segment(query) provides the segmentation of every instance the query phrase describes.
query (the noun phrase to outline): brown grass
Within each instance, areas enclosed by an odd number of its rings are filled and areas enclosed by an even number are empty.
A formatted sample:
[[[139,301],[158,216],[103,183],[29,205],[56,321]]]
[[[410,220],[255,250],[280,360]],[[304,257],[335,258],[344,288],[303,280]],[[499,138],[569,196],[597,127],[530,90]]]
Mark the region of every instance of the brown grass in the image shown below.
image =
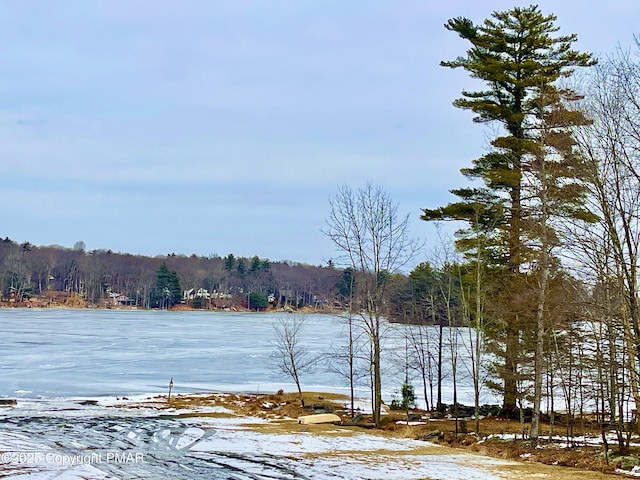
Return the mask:
[[[404,423],[406,419],[404,412],[390,412],[384,419],[384,427],[371,432],[377,435],[417,439],[437,430],[442,433],[441,439],[435,441],[441,445],[458,451],[463,449],[473,453],[521,462],[511,469],[510,478],[527,477],[535,472],[548,477],[553,479],[574,478],[578,474],[576,468],[590,471],[588,478],[599,479],[610,478],[609,474],[615,470],[616,465],[606,465],[599,455],[600,449],[595,447],[565,448],[549,446],[545,448],[533,448],[529,442],[521,440],[479,439],[491,434],[522,434],[522,427],[519,421],[484,418],[480,423],[481,437],[474,434],[455,434],[455,421],[449,419],[430,421],[421,425],[409,426]],[[267,419],[268,423],[246,425],[251,428],[270,433],[285,433],[304,432],[322,435],[338,434],[343,435],[363,431],[359,425],[344,426],[351,420],[345,408],[349,398],[343,395],[326,393],[304,393],[306,408],[302,407],[297,394],[280,392],[276,394],[247,394],[221,393],[202,395],[175,395],[168,402],[166,396],[157,396],[135,406],[142,408],[193,410],[180,415],[194,417],[210,416],[214,417],[245,416]],[[342,418],[343,424],[337,432],[335,425],[300,425],[291,420],[321,409],[335,413]],[[234,413],[198,413],[198,407],[215,407],[224,407]],[[576,426],[573,431],[577,434],[588,433],[597,434],[593,428]],[[562,435],[566,430],[557,425],[554,429],[555,435]],[[371,422],[370,416],[364,415],[360,425],[367,425]],[[471,432],[475,427],[475,422],[467,421],[466,427]],[[547,435],[549,426],[545,425],[541,432]],[[433,449],[425,442],[425,453]],[[559,466],[574,468],[558,469]]]

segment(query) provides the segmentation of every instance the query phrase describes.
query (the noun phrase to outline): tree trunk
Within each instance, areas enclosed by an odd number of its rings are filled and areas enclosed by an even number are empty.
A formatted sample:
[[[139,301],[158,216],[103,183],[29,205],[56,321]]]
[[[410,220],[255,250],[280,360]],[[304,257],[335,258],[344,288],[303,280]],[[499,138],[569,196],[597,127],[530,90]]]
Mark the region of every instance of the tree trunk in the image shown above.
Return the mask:
[[[436,410],[441,412],[443,411],[442,396],[442,381],[443,377],[442,372],[443,341],[443,323],[440,319],[439,326],[438,351],[437,378],[437,401]]]
[[[530,437],[534,445],[538,443],[541,404],[542,394],[542,379],[544,346],[544,308],[546,297],[546,290],[549,276],[548,253],[544,250],[542,253],[542,269],[539,290],[537,310],[537,327],[534,370],[534,390],[533,411],[531,424]],[[546,248],[545,244],[542,249]]]
[[[375,317],[374,321],[376,326],[376,332],[372,338],[373,344],[373,392],[374,396],[373,403],[373,417],[374,423],[377,427],[381,427],[381,408],[382,404],[381,389],[381,359],[380,336],[380,319]]]
[[[516,322],[508,322],[506,329],[506,339],[504,361],[504,385],[502,413],[510,418],[513,416],[517,408],[518,390],[517,373],[517,355],[519,343],[518,329],[512,324]]]

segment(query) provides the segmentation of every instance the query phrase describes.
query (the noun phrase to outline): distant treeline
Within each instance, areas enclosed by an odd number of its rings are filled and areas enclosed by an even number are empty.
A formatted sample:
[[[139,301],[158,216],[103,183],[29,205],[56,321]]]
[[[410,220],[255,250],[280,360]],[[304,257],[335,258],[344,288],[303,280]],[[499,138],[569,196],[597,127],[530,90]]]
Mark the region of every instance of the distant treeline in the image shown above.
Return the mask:
[[[108,250],[85,251],[83,242],[79,242],[72,248],[57,246],[35,246],[28,242],[18,243],[7,237],[0,241],[0,289],[2,302],[20,304],[37,299],[47,299],[62,303],[70,296],[84,300],[87,304],[98,307],[119,306],[135,306],[141,308],[169,308],[181,304],[196,308],[245,308],[262,309],[270,306],[296,309],[305,306],[336,311],[348,309],[350,299],[357,296],[357,278],[352,269],[336,268],[331,261],[325,266],[315,266],[289,261],[273,261],[257,257],[209,256],[171,254],[153,257],[118,253]],[[456,308],[459,302],[455,295],[445,303],[444,298],[435,294],[445,280],[443,274],[427,264],[421,264],[408,275],[396,274],[379,279],[389,284],[385,312],[390,320],[406,323],[450,323],[445,314],[447,309]]]
[[[169,306],[181,297],[181,302],[194,303],[200,308],[246,306],[251,292],[260,292],[271,296],[277,303],[297,307],[308,304],[317,307],[333,304],[336,297],[336,285],[343,272],[330,266],[315,266],[286,261],[271,261],[267,259],[239,257],[230,254],[225,257],[214,255],[207,257],[193,255],[189,256],[174,254],[152,257],[118,253],[107,250],[85,251],[83,242],[78,242],[74,248],[55,246],[35,246],[27,242],[18,244],[7,237],[0,241],[0,289],[3,301],[20,303],[32,298],[46,296],[48,292],[64,292],[78,296],[94,306],[128,305],[146,308]],[[170,289],[170,302],[162,301],[166,296],[163,288]],[[176,299],[176,289],[180,295]]]

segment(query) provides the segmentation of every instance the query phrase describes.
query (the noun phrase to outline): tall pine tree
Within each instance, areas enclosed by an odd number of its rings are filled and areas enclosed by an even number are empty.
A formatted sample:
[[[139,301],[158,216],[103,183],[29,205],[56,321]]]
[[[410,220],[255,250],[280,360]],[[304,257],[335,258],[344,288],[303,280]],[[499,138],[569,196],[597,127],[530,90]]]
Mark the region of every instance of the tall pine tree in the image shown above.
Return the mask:
[[[182,293],[179,276],[175,270],[169,270],[165,262],[163,262],[156,272],[156,280],[152,292],[151,304],[155,306],[163,309],[172,307],[182,300]]]
[[[537,5],[502,12],[495,12],[479,26],[463,16],[449,20],[444,26],[471,44],[466,56],[440,63],[447,68],[462,68],[485,83],[485,89],[480,91],[462,91],[462,97],[453,102],[456,107],[472,111],[478,115],[473,120],[478,123],[497,123],[502,127],[501,134],[492,140],[493,151],[473,161],[473,167],[462,169],[463,175],[472,180],[483,180],[484,186],[451,190],[461,200],[440,208],[423,210],[422,220],[459,220],[467,222],[467,228],[461,231],[458,247],[471,257],[481,258],[492,268],[502,272],[500,280],[500,308],[494,308],[494,314],[502,325],[493,332],[500,331],[500,348],[495,352],[502,358],[497,370],[501,378],[504,397],[503,406],[507,412],[514,411],[518,398],[519,366],[521,362],[522,314],[511,307],[519,303],[515,297],[522,282],[523,267],[535,257],[529,246],[529,214],[523,192],[525,181],[540,150],[540,129],[542,121],[540,103],[541,96],[558,96],[570,100],[572,92],[557,87],[559,80],[571,75],[576,68],[595,64],[591,55],[571,49],[577,35],[553,36],[559,29],[555,24],[556,15],[543,15]],[[584,118],[567,117],[567,128],[584,123]],[[483,252],[474,252],[477,236],[483,236]]]

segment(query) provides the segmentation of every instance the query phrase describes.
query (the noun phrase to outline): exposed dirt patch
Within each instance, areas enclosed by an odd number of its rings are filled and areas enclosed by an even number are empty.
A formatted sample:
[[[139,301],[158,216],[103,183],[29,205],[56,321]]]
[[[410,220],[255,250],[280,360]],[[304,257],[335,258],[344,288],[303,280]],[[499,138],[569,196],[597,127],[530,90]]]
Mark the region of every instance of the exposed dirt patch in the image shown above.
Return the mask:
[[[328,412],[335,413],[345,421],[350,420],[344,409],[344,405],[348,398],[344,395],[327,393],[322,394],[314,393],[303,393],[305,407],[303,407],[297,394],[279,392],[275,394],[248,394],[220,393],[200,395],[193,395],[181,394],[173,396],[169,399],[164,395],[160,395],[135,404],[129,404],[117,405],[116,408],[152,408],[171,411],[192,410],[192,413],[184,412],[183,414],[189,416],[208,414],[223,416],[249,416],[272,420],[295,419],[300,416],[321,412]],[[207,409],[217,409],[219,411],[207,412]]]

